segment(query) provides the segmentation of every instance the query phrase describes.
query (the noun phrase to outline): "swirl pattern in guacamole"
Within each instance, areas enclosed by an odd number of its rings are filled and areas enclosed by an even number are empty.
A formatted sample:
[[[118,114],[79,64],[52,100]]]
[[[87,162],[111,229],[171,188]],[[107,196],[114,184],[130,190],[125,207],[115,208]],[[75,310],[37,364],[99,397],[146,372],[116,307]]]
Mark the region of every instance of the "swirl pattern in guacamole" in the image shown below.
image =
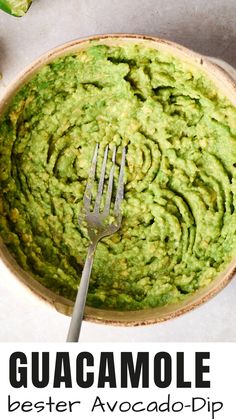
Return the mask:
[[[127,310],[161,306],[181,300],[212,281],[226,266],[233,257],[236,247],[236,183],[236,109],[216,88],[204,73],[164,53],[144,46],[126,45],[122,47],[91,44],[86,50],[56,60],[45,66],[18,92],[0,123],[0,234],[10,251],[24,270],[31,272],[38,281],[55,292],[71,299],[75,297],[88,245],[87,230],[77,224],[94,145],[99,141],[101,152],[108,143],[112,151],[114,145],[127,147],[127,155],[122,228],[115,234],[102,240],[98,245],[94,263],[87,302],[90,306]]]

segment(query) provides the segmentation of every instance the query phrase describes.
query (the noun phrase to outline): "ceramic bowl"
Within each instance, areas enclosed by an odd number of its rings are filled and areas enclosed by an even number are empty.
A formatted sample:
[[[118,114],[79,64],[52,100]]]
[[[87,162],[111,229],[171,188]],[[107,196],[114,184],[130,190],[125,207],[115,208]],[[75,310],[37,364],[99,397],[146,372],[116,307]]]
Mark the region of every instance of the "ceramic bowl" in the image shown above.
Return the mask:
[[[9,85],[0,103],[0,115],[5,111],[9,103],[16,93],[25,83],[30,78],[44,65],[58,57],[70,53],[78,51],[87,47],[91,40],[96,40],[98,43],[110,45],[122,45],[128,43],[134,43],[149,46],[168,53],[181,59],[191,64],[206,74],[234,105],[236,105],[236,85],[234,80],[219,66],[220,62],[212,63],[209,59],[179,45],[169,41],[149,36],[130,34],[109,34],[96,36],[75,40],[49,51],[34,62],[20,74],[14,82]],[[178,304],[172,304],[165,307],[161,307],[136,311],[118,311],[99,309],[86,306],[84,319],[90,321],[113,325],[128,326],[144,325],[156,323],[173,318],[193,309],[207,301],[214,296],[227,285],[232,278],[236,270],[236,260],[233,260],[226,270],[207,286],[201,289],[194,294]],[[32,290],[37,296],[49,302],[60,312],[67,315],[71,315],[73,306],[73,302],[65,298],[59,296],[49,290],[36,281],[32,276],[21,269],[10,254],[2,242],[0,244],[0,255],[5,264],[15,276],[19,280]]]

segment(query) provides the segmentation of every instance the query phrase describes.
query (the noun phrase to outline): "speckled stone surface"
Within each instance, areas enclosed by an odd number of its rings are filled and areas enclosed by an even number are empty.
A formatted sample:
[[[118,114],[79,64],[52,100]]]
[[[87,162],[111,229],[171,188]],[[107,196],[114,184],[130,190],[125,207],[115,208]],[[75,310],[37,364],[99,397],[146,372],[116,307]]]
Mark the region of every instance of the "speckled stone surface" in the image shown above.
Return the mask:
[[[141,33],[155,35],[175,41],[204,54],[221,58],[236,67],[236,2],[232,0],[212,0],[208,2],[201,0],[190,1],[184,0],[131,0],[59,0],[52,2],[45,0],[34,0],[33,5],[25,17],[18,19],[0,12],[0,71],[3,75],[0,85],[0,97],[9,83],[27,65],[41,54],[58,45],[76,38],[100,33]],[[133,328],[111,327],[84,322],[81,334],[81,341],[114,341],[118,342],[133,341],[165,342],[182,341],[236,341],[236,280],[233,280],[220,294],[207,303],[182,317],[161,324]],[[0,261],[0,341],[29,341],[34,342],[65,341],[70,319],[58,313],[48,303],[43,303],[17,281]]]

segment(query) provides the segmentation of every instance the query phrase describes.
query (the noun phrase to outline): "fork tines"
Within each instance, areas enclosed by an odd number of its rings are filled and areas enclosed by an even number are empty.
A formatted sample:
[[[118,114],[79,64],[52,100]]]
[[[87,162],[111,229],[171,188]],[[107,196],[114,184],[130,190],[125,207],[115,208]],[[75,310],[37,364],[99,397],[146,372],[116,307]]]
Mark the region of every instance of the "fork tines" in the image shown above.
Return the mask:
[[[93,195],[92,192],[95,181],[96,175],[97,164],[99,151],[99,144],[97,143],[95,147],[94,153],[86,187],[84,197],[84,205],[86,212],[91,212],[90,209],[92,202]],[[103,159],[101,170],[99,178],[98,186],[93,211],[92,209],[93,214],[98,215],[101,209],[101,203],[103,195],[104,187],[104,183],[106,174],[107,162],[109,151],[109,146],[107,145],[104,150]],[[123,198],[124,192],[124,171],[125,165],[126,151],[125,146],[122,150],[122,155],[119,173],[118,183],[115,197],[114,210],[114,215],[119,217],[121,202]],[[102,213],[103,217],[107,217],[110,211],[112,195],[114,183],[114,176],[116,164],[116,159],[117,149],[115,145],[112,154],[112,163],[111,168],[109,174],[108,184],[106,192],[105,202],[104,207]]]

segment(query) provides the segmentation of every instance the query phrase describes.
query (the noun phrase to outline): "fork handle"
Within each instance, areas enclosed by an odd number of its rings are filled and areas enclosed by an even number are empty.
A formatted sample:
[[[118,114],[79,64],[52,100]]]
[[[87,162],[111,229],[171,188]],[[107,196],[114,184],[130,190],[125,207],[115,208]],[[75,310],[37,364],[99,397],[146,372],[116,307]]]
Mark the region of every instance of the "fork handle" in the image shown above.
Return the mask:
[[[87,255],[85,263],[82,274],[80,283],[77,294],[76,299],[73,310],[72,316],[68,333],[67,338],[67,342],[78,342],[79,337],[81,328],[86,300],[91,272],[93,263],[94,255],[96,249],[97,243],[91,243],[88,249]]]

